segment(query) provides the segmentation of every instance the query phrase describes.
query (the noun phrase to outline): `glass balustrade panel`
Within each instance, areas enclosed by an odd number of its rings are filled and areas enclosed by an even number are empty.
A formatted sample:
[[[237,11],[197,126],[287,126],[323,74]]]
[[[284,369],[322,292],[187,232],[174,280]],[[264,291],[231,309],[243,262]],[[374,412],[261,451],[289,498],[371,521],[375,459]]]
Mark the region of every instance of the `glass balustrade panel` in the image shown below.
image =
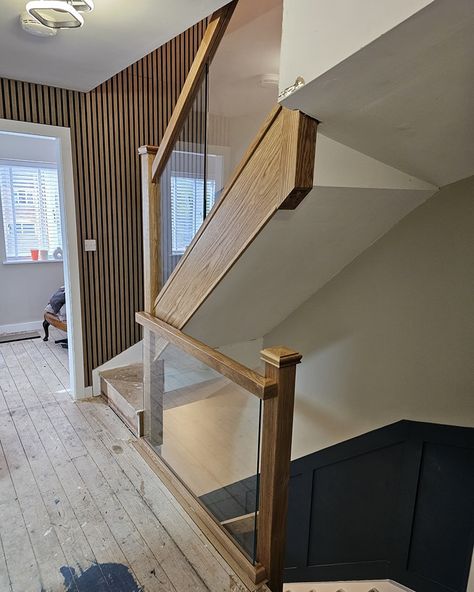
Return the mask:
[[[144,337],[144,421],[145,437],[154,450],[168,465],[247,556],[251,562],[255,560],[258,489],[258,462],[259,456],[261,400],[206,365],[148,330]]]
[[[210,202],[217,203],[227,183],[250,145],[257,135],[266,117],[277,104],[278,92],[282,12],[282,2],[278,0],[266,0],[259,2],[252,0],[239,0],[222,40],[209,66],[208,95],[207,162],[207,180],[208,194],[213,197]]]
[[[189,112],[175,144],[172,153],[160,178],[162,278],[163,285],[172,272],[199,229],[213,203],[209,188],[206,195],[206,181],[207,89],[207,74],[202,77],[197,95]]]

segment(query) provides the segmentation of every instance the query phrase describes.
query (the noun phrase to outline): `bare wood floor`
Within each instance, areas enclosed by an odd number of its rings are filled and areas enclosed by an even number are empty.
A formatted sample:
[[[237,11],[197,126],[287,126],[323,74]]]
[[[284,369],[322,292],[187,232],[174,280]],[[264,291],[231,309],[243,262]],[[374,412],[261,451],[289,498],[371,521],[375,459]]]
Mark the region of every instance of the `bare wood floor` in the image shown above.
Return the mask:
[[[181,592],[223,592],[244,589],[231,569],[198,530],[132,445],[134,438],[112,411],[99,398],[74,404],[68,393],[67,352],[53,342],[58,336],[51,328],[51,341],[46,343],[39,340],[0,344],[0,592],[136,592],[140,591]]]

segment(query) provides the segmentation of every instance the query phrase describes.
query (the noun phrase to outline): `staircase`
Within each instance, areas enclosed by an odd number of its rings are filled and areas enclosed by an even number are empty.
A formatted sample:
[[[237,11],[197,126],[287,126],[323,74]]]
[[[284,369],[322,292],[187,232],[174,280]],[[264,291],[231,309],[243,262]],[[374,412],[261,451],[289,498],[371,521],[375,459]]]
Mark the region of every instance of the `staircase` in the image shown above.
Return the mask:
[[[263,337],[363,251],[438,189],[436,185],[337,142],[337,133],[325,134],[313,103],[315,83],[284,99],[288,107],[303,106],[305,111],[276,105],[267,115],[232,173],[212,176],[221,155],[217,149],[216,131],[210,128],[212,95],[212,63],[236,6],[235,1],[213,15],[160,146],[140,147],[143,210],[145,305],[135,319],[143,326],[143,362],[106,370],[100,373],[101,394],[137,438],[142,454],[204,532],[251,588],[268,580],[271,591],[282,590],[295,374],[301,355],[283,346],[262,351],[263,374],[223,353],[227,345],[244,344]],[[191,180],[202,192],[204,219],[183,253],[172,233],[170,220],[177,215],[177,180]],[[388,580],[284,584],[284,592],[394,592],[408,589]],[[229,516],[219,512],[223,504],[222,490],[228,490],[238,484],[240,509]],[[228,445],[238,452],[235,467],[226,454]],[[217,458],[219,468],[205,466],[199,453],[207,453],[210,465]],[[186,463],[201,470],[186,481]],[[198,436],[204,433],[209,436],[205,451]],[[292,452],[298,457],[298,434]],[[290,497],[290,510],[296,502]]]

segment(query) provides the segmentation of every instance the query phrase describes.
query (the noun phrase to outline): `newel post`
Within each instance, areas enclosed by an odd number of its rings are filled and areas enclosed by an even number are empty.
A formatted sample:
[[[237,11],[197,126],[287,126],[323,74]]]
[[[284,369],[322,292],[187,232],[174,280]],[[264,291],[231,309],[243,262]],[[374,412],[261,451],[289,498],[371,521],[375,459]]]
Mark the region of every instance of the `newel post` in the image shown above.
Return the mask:
[[[282,592],[286,536],[286,528],[293,419],[296,366],[301,360],[301,354],[284,347],[276,347],[261,350],[261,358],[265,363],[265,376],[277,383],[277,395],[263,401],[261,465],[257,550],[257,560],[267,569],[268,585],[272,592]]]
[[[161,220],[159,184],[152,181],[152,169],[153,161],[158,149],[153,146],[141,146],[138,150],[140,157],[142,192],[143,245],[144,285],[144,311],[153,314],[153,306],[161,286],[161,247],[160,232]]]
[[[142,194],[144,295],[144,310],[152,315],[155,300],[161,287],[161,210],[159,184],[153,182],[152,173],[153,162],[158,149],[153,146],[141,146],[138,151],[140,156]],[[148,330],[143,330],[143,360],[144,410],[140,436],[145,435],[149,441],[156,445],[162,445],[163,429],[163,408],[164,374],[163,361],[158,359],[154,334]]]

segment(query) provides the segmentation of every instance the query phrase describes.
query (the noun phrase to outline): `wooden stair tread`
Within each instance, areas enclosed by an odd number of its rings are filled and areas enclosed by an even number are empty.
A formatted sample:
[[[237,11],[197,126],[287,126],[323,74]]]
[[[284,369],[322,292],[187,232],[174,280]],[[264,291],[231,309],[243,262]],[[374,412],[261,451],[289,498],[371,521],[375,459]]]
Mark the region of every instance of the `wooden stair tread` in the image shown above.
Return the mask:
[[[109,385],[115,389],[135,411],[143,410],[143,364],[137,363],[128,366],[111,369],[100,373],[101,378]]]
[[[107,370],[100,373],[100,377],[101,391],[107,401],[107,403],[120,418],[135,435],[141,436],[143,431],[143,363],[130,364],[132,365]]]

